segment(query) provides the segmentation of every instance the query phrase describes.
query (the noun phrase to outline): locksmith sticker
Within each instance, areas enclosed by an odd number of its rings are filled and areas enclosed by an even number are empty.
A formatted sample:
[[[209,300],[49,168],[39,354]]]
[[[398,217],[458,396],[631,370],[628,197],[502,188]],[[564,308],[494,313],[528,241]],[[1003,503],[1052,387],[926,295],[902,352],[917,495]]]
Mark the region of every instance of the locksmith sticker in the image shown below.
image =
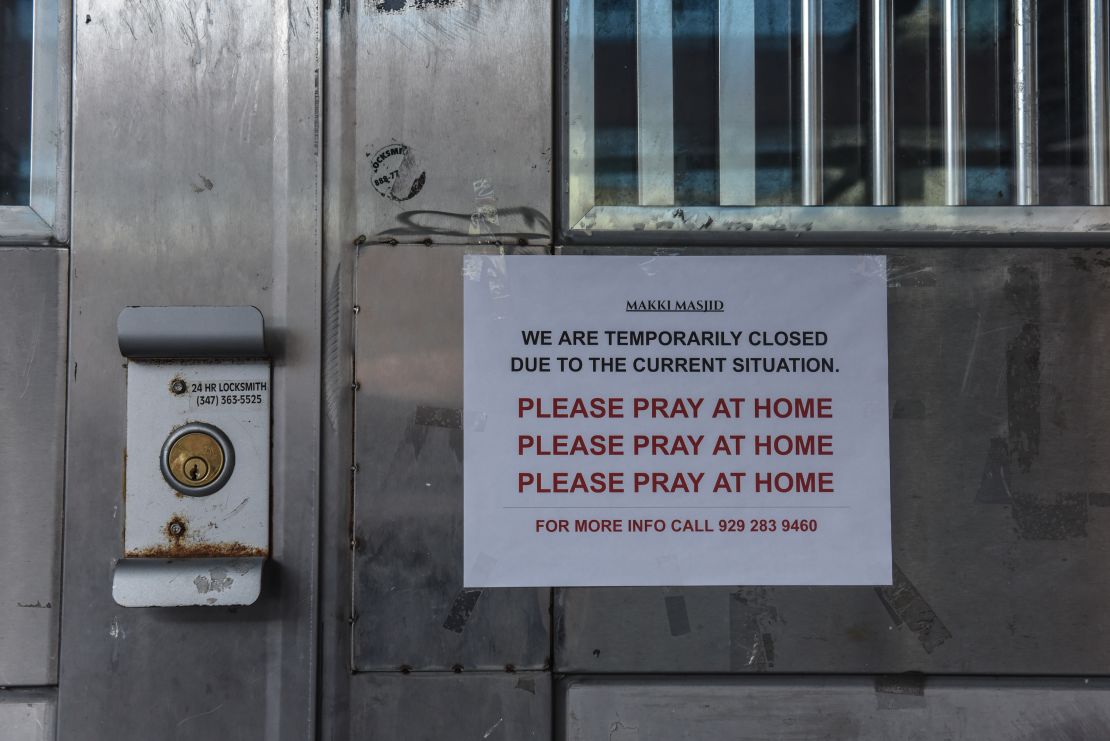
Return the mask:
[[[411,199],[420,193],[425,184],[426,174],[417,167],[414,154],[410,147],[401,143],[393,143],[372,153],[366,153],[370,161],[372,186],[380,195],[396,202],[403,202]]]
[[[188,382],[188,393],[190,397],[191,407],[195,409],[217,407],[249,407],[263,404],[267,398],[269,381],[265,380],[216,380],[214,381],[196,381]]]

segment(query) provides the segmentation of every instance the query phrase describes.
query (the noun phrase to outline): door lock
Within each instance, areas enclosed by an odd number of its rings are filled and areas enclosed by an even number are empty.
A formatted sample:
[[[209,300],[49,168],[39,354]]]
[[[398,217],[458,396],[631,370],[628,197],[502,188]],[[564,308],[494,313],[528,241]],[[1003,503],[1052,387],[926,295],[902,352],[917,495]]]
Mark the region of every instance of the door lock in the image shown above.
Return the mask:
[[[210,495],[222,488],[232,474],[234,463],[234,450],[228,437],[217,427],[203,423],[189,423],[175,430],[164,443],[161,454],[161,467],[163,475],[170,486],[181,494],[197,497]]]
[[[271,364],[265,345],[265,322],[257,308],[246,306],[173,306],[165,307],[127,307],[120,313],[117,324],[120,351],[127,359],[127,446],[125,450],[123,556],[115,564],[111,589],[116,602],[124,607],[250,605],[261,593],[263,565],[269,557]]]

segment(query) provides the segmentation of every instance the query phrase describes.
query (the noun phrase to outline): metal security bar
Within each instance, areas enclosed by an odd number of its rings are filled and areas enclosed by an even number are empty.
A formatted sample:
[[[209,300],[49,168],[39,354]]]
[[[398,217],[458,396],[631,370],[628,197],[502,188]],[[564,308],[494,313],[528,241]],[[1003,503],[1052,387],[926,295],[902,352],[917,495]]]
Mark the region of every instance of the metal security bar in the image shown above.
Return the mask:
[[[638,0],[637,13],[638,160],[639,164],[639,197],[641,205],[672,205],[675,200],[675,156],[673,102],[674,98],[671,0]]]
[[[720,230],[764,223],[788,223],[802,208],[851,209],[863,230],[904,222],[912,230],[927,222],[906,216],[914,209],[961,208],[962,216],[930,216],[932,223],[958,225],[963,217],[985,232],[994,208],[1052,205],[1028,214],[1056,212],[1066,229],[1110,223],[1106,214],[1078,210],[1067,220],[1062,210],[1110,205],[1110,60],[1106,0],[1074,0],[1069,6],[1039,5],[1036,0],[922,0],[918,2],[801,0],[795,5],[762,0],[567,0],[567,216],[572,227],[597,229],[634,228],[669,228],[673,213],[701,229]],[[864,204],[899,207],[898,213],[871,217]],[[832,216],[812,222],[841,232],[847,224]],[[1013,231],[1014,220],[998,210],[997,232]],[[634,218],[635,209],[670,209]],[[744,222],[740,209],[751,209],[752,220]],[[777,222],[757,215],[783,214]]]
[[[872,172],[873,206],[892,206],[895,201],[894,170],[893,65],[893,33],[892,0],[871,0],[871,19],[872,114],[871,127],[872,149]]]
[[[1108,159],[1108,138],[1110,131],[1108,124],[1108,94],[1107,19],[1106,0],[1086,0],[1087,48],[1088,137],[1089,167],[1089,196],[1091,205],[1107,205],[1110,197],[1110,163]]]
[[[719,4],[719,63],[720,197],[720,205],[752,205],[756,203],[755,78],[755,0],[730,0]]]
[[[966,204],[965,157],[964,141],[965,129],[964,84],[964,30],[964,0],[944,0],[943,39],[944,91],[944,115],[945,201],[948,206],[961,206]]]
[[[1014,0],[1013,13],[1013,71],[1015,158],[1015,189],[1016,205],[1027,206],[1039,203],[1038,154],[1038,136],[1037,19],[1036,0]]]
[[[802,199],[804,205],[821,205],[824,201],[823,143],[821,39],[822,0],[802,0],[801,5],[802,91]]]

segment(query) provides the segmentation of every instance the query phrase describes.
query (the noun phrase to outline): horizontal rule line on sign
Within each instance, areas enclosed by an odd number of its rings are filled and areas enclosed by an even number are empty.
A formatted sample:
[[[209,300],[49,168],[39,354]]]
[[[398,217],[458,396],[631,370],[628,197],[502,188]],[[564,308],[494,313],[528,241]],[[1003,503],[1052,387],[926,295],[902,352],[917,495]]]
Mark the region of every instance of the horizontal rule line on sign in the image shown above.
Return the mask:
[[[614,506],[597,506],[590,503],[589,509],[601,509],[614,510],[627,509],[694,510],[804,510],[827,509],[849,509],[848,505],[800,506],[760,506],[756,505],[728,506],[650,506],[636,505]],[[518,509],[527,510],[582,509],[583,505],[561,506],[530,506],[508,505],[502,509]]]

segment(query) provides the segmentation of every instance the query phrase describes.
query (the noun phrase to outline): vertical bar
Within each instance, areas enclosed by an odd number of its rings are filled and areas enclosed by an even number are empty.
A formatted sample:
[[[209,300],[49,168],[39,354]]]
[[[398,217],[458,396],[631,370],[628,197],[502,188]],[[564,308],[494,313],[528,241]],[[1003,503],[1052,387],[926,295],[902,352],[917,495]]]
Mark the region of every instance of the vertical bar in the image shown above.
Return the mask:
[[[594,145],[594,206],[639,204],[639,146],[637,0],[594,0]]]
[[[568,167],[569,174],[568,193],[568,220],[571,229],[593,208],[595,201],[595,128],[594,77],[594,0],[577,0],[569,3],[568,46]]]
[[[719,61],[720,205],[754,205],[756,201],[756,149],[755,40],[755,0],[727,0],[719,5]]]
[[[720,189],[719,36],[720,5],[733,0],[673,0],[675,157],[675,194],[677,203],[684,205],[717,205],[720,201]]]
[[[1014,90],[1015,174],[1016,205],[1037,205],[1039,200],[1038,173],[1038,125],[1036,0],[1014,0]]]
[[[957,206],[966,205],[966,165],[965,132],[966,121],[964,83],[964,0],[944,0],[943,34],[944,116],[944,131],[945,181],[946,205]]]
[[[755,205],[797,204],[798,200],[798,129],[799,119],[795,94],[797,69],[794,51],[797,47],[793,31],[797,24],[797,9],[793,0],[756,0],[754,26],[756,43],[755,110],[756,186]]]
[[[1108,159],[1108,94],[1107,23],[1106,0],[1087,0],[1087,62],[1088,118],[1089,196],[1091,205],[1107,205],[1110,197],[1110,163]]]
[[[638,0],[637,9],[638,168],[639,178],[639,204],[644,205],[673,205],[675,200],[673,77],[672,13],[671,0]]]
[[[802,69],[802,175],[803,205],[823,205],[823,154],[821,62],[821,36],[822,0],[802,0],[801,19]]]
[[[871,38],[872,96],[871,138],[872,142],[871,178],[873,186],[872,204],[878,206],[893,205],[895,194],[894,179],[893,62],[892,45],[893,29],[892,0],[871,0],[872,33]]]

